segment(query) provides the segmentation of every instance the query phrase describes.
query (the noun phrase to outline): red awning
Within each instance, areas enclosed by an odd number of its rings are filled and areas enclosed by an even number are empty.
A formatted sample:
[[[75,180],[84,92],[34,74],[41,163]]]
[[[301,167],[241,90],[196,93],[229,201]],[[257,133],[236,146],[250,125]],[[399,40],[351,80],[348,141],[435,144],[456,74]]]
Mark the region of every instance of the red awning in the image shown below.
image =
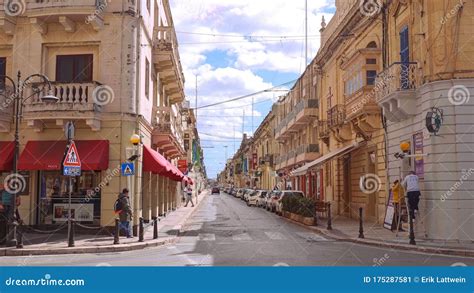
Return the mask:
[[[14,153],[15,143],[13,142],[0,142],[0,171],[11,171],[13,168],[13,163]]]
[[[154,150],[150,147],[144,145],[143,152],[143,172],[151,172],[154,174],[158,174],[166,177],[171,179],[175,181],[181,181],[184,176],[181,171],[180,171],[165,158],[161,154]]]
[[[143,152],[143,172],[151,172],[155,174],[159,174],[167,177],[167,174],[171,174],[171,169],[172,171],[171,165],[162,155],[148,146],[144,145]]]
[[[19,170],[60,170],[67,144],[67,141],[29,141],[20,156],[18,167]],[[109,163],[109,141],[103,140],[78,140],[75,141],[78,152],[81,159],[81,169],[86,171],[107,170]]]
[[[190,177],[186,176],[185,176],[183,180],[190,185],[193,185],[193,181]]]

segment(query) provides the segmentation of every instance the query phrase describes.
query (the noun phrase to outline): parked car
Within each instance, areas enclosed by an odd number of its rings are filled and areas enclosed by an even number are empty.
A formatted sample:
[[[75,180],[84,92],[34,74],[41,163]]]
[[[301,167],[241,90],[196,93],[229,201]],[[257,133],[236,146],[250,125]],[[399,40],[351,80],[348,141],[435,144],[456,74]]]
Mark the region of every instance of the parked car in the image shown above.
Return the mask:
[[[272,194],[273,191],[271,191],[267,192],[267,193],[263,199],[263,203],[262,207],[266,209],[267,210],[269,210]]]
[[[281,214],[282,212],[282,202],[283,198],[290,196],[304,197],[304,193],[301,191],[296,191],[286,190],[281,192],[281,195],[277,201],[275,205],[275,211],[277,214]]]
[[[246,202],[248,202],[249,195],[255,191],[256,190],[250,189],[245,189],[242,199]]]
[[[242,198],[243,196],[243,194],[245,190],[243,189],[238,189],[238,191],[237,191],[235,196],[238,198]]]
[[[263,199],[264,199],[267,192],[266,190],[257,190],[250,194],[249,194],[247,203],[249,206],[253,205],[258,207],[259,206],[262,204],[263,204]]]
[[[211,193],[212,194],[220,194],[220,190],[219,187],[213,187]]]
[[[278,190],[276,190],[271,192],[269,200],[267,202],[267,210],[271,211],[272,212],[276,211],[276,205],[281,195],[282,191]]]

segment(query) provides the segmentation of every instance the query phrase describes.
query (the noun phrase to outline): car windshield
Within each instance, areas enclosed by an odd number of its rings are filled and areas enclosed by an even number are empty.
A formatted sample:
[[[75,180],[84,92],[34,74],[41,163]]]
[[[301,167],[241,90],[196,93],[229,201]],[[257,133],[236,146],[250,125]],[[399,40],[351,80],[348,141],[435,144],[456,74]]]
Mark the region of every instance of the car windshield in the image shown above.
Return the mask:
[[[268,193],[264,191],[265,192],[261,192],[261,195],[262,197],[266,195]]]

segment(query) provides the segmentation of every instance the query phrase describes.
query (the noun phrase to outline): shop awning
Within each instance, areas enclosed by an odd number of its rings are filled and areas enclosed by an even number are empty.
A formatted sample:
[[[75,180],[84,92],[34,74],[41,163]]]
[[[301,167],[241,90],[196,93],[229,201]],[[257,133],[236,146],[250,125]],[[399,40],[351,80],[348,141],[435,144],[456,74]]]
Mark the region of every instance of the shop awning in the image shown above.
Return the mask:
[[[161,154],[154,150],[150,147],[144,145],[143,150],[143,172],[151,172],[154,174],[159,174],[164,176],[168,176],[172,174],[172,170],[171,163],[164,158]]]
[[[307,170],[311,168],[320,165],[325,162],[337,156],[341,156],[348,153],[357,148],[361,145],[360,144],[356,142],[356,143],[343,147],[342,147],[327,154],[313,161],[308,163],[297,169],[296,169],[289,174],[292,176],[298,176],[306,174]]]
[[[3,171],[10,171],[13,169],[13,165],[14,151],[15,146],[14,142],[8,142],[0,141],[0,172]]]
[[[25,148],[19,157],[18,170],[60,170],[62,162],[67,145],[67,141],[28,141]],[[81,169],[85,171],[95,171],[108,169],[109,163],[109,141],[105,140],[76,140],[75,142],[82,164]]]

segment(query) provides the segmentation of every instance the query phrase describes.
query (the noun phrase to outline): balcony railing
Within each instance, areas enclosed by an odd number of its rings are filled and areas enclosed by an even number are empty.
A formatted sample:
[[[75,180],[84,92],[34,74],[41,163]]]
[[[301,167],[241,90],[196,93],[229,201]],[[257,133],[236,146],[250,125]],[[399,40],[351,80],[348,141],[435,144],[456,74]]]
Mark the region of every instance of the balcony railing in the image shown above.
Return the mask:
[[[156,57],[156,62],[160,63],[161,61],[164,67],[169,67],[174,71],[175,75],[178,80],[171,80],[177,85],[179,89],[183,89],[184,77],[181,63],[179,54],[178,45],[177,39],[175,31],[173,27],[167,27],[161,26],[154,29],[154,52]],[[164,57],[163,61],[160,57]],[[166,82],[167,79],[163,80]]]
[[[94,90],[102,84],[94,81],[93,82],[77,83],[52,82],[51,93],[59,99],[57,103],[46,103],[41,100],[43,96],[49,93],[47,86],[43,85],[33,84],[25,89],[26,97],[32,96],[25,103],[25,112],[60,111],[100,111],[102,103],[98,102],[101,98],[97,97],[93,97]]]
[[[336,105],[327,111],[327,119],[328,127],[331,128],[336,127],[343,124],[345,120],[345,111],[343,105]]]
[[[306,115],[300,115],[304,110],[309,109],[317,109],[319,106],[319,101],[316,99],[304,99],[297,103],[297,104],[286,116],[278,125],[276,128],[276,132],[281,132],[285,127],[290,126],[294,128],[294,123],[307,122],[303,119]],[[311,116],[311,113],[307,113],[307,116]],[[279,133],[279,136],[283,135],[285,133]]]
[[[42,9],[47,8],[80,7],[91,7],[98,8],[107,6],[107,0],[29,0],[27,7],[29,9]]]
[[[306,145],[302,145],[296,148],[296,155],[298,155],[306,153],[314,153],[319,152],[319,145],[317,144],[304,144]]]
[[[329,137],[330,133],[330,128],[329,130],[328,122],[325,120],[320,120],[318,124],[318,134],[320,139],[324,139]]]
[[[385,70],[378,75],[375,81],[375,90],[376,100],[379,101],[385,97],[395,92],[400,91],[408,91],[415,90],[420,83],[420,76],[418,67],[416,62],[396,62],[392,64]]]

